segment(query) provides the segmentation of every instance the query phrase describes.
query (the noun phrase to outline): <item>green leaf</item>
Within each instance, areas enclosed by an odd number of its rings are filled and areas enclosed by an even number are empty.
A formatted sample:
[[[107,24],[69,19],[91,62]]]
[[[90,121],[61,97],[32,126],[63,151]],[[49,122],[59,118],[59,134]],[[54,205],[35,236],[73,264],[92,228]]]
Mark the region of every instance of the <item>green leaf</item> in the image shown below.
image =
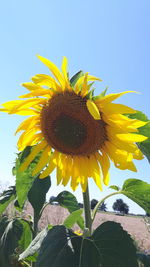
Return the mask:
[[[30,152],[31,148],[30,147],[26,147],[24,151],[18,154],[18,158],[16,160],[15,172],[16,174],[16,186],[17,198],[20,208],[22,208],[24,204],[27,199],[27,196],[29,191],[31,187],[33,182],[37,176],[32,177],[32,172],[38,161],[39,157],[39,155],[37,155],[37,156],[34,160],[25,171],[21,172],[19,170],[20,165],[25,158]]]
[[[70,80],[70,83],[72,87],[74,87],[79,78],[83,76],[84,75],[83,71],[80,70],[80,71],[75,74]]]
[[[71,213],[75,211],[80,209],[78,203],[78,202],[75,196],[71,193],[67,191],[62,191],[62,192],[58,194],[58,195],[55,199],[54,201],[57,201],[59,204],[61,206],[68,209],[69,212]],[[80,217],[77,222],[81,229],[84,229],[84,222],[83,217]]]
[[[23,232],[21,238],[19,242],[19,246],[21,247],[22,251],[23,251],[28,247],[32,240],[32,234],[31,227],[27,221],[21,219],[19,220],[23,227]]]
[[[99,226],[94,232],[91,238],[99,256],[99,263],[101,263],[103,267],[138,267],[138,265],[136,257],[136,249],[130,236],[127,232],[123,230],[122,226],[118,223],[110,221],[107,221]]]
[[[65,220],[63,224],[67,227],[65,228],[71,228],[76,222],[77,224],[79,220],[80,221],[83,211],[80,209],[79,209],[75,211],[70,214]],[[84,225],[83,226],[84,228]]]
[[[49,266],[58,267],[66,267],[68,266],[77,267],[77,265],[75,265],[74,254],[71,248],[68,243],[69,234],[67,229],[63,226],[54,226],[48,233],[44,240],[43,241],[41,246],[40,249],[36,264],[36,267],[51,267]]]
[[[137,179],[129,179],[124,182],[121,192],[123,194],[135,202],[140,206],[148,213],[150,213],[150,184],[147,183],[141,180]]]
[[[43,241],[47,234],[48,230],[48,228],[46,228],[40,232],[33,240],[24,252],[19,255],[19,260],[23,260],[29,258],[29,257],[35,255],[33,254],[37,253],[40,248]]]
[[[108,187],[111,189],[115,189],[113,190],[119,191],[120,189],[118,186],[114,185]]]
[[[5,210],[11,201],[15,199],[16,193],[15,186],[11,186],[11,187],[3,192],[0,197],[0,214],[2,214]]]
[[[93,98],[94,102],[96,100],[98,100],[105,96],[108,89],[108,85],[103,92],[102,90],[102,93],[97,96],[94,96]]]
[[[61,191],[63,192],[59,193],[57,197],[56,197],[54,201],[57,201],[59,204],[61,206],[68,209],[70,213],[74,211],[79,209],[79,208],[78,202],[75,196],[71,193],[67,191]]]
[[[0,246],[0,259],[1,267],[5,267],[10,266],[11,262],[11,258],[14,253],[15,253],[15,249],[16,249],[18,245],[18,241],[20,240],[23,230],[22,224],[16,219],[9,221],[2,236],[1,235]]]
[[[51,185],[50,175],[45,178],[44,179],[40,179],[37,177],[34,181],[28,193],[28,199],[34,209],[34,212],[38,215],[39,215],[42,208],[46,200],[46,195]]]
[[[139,111],[136,112],[138,113],[133,114],[129,114],[127,115],[129,118],[136,119],[143,121],[148,122],[145,126],[138,128],[138,133],[147,137],[149,137],[148,139],[143,142],[139,143],[137,143],[137,144],[139,148],[142,152],[147,158],[150,163],[150,122],[148,118],[143,112]]]

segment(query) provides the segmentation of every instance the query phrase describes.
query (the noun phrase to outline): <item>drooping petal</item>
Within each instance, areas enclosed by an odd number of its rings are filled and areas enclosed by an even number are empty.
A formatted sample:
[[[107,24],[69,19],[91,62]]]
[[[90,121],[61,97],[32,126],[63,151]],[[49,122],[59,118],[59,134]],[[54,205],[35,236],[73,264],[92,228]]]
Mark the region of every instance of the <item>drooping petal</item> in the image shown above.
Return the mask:
[[[89,161],[91,169],[91,176],[94,180],[96,184],[102,192],[103,189],[102,188],[102,181],[100,172],[100,168],[99,166],[96,158],[95,155],[92,155],[89,157]]]
[[[109,172],[110,166],[110,161],[106,153],[103,151],[102,156],[101,154],[97,152],[96,155],[96,157],[100,164],[102,170],[103,176],[103,180],[105,185],[108,185],[110,180],[110,176]]]
[[[55,156],[55,152],[52,154],[51,154],[48,165],[44,171],[40,174],[39,178],[42,179],[46,177],[50,174],[51,174],[54,169],[55,169],[56,165],[54,162],[54,160],[53,160]]]
[[[87,100],[86,105],[87,107],[89,112],[95,120],[100,120],[101,118],[101,116],[99,110],[96,105],[92,100]]]

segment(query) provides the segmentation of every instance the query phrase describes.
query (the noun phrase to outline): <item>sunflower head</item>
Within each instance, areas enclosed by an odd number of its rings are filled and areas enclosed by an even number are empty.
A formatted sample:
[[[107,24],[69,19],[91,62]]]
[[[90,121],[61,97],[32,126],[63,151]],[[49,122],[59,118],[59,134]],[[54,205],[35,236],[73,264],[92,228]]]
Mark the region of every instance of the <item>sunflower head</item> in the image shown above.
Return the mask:
[[[86,191],[88,178],[93,178],[98,187],[102,190],[102,180],[106,186],[109,181],[109,175],[110,159],[116,167],[122,170],[128,169],[132,171],[137,171],[133,161],[134,159],[141,160],[143,156],[136,143],[148,139],[145,136],[138,134],[138,128],[144,126],[146,123],[142,121],[128,118],[125,114],[137,112],[133,109],[124,105],[112,103],[117,98],[132,91],[106,95],[106,90],[98,96],[94,96],[92,87],[94,80],[101,81],[100,79],[86,73],[80,72],[76,74],[73,78],[69,79],[67,67],[67,58],[63,58],[62,66],[60,71],[49,59],[38,56],[41,61],[48,67],[52,75],[38,74],[32,77],[32,82],[22,84],[28,90],[27,94],[20,96],[21,100],[10,101],[3,104],[1,110],[10,114],[29,115],[19,126],[16,133],[21,132],[18,142],[18,149],[22,151],[28,146],[32,147],[31,152],[21,165],[20,171],[25,170],[40,151],[40,159],[33,171],[33,175],[40,174],[40,179],[44,178],[48,175],[55,169],[57,174],[57,183],[61,183],[65,186],[70,180],[72,189],[75,190],[80,183],[83,191]]]

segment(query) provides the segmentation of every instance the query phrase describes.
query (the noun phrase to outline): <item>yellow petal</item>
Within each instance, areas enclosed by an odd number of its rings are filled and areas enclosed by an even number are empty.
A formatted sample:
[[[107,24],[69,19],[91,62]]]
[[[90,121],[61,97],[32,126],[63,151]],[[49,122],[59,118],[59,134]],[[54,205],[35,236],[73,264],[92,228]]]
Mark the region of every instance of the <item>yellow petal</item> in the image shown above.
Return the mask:
[[[130,142],[128,143],[133,142],[140,142],[144,141],[148,139],[148,137],[142,135],[136,134],[132,134],[128,133],[130,134],[118,134],[116,135],[118,139],[122,140],[123,141]]]
[[[21,83],[23,84],[21,85],[30,91],[38,90],[41,89],[41,86],[35,84],[31,82],[27,82],[25,83]]]
[[[40,130],[39,129],[38,127],[33,127],[32,129],[28,129],[30,130],[28,131],[23,132],[19,139],[17,144],[18,148],[18,150],[23,151],[26,146],[30,146],[32,142],[33,142],[36,137],[36,132]],[[41,138],[44,136],[40,133],[38,135],[40,134]]]
[[[56,165],[53,160],[53,159],[55,155],[54,156],[55,151],[50,157],[50,159],[48,165],[44,171],[43,170],[42,174],[40,174],[39,178],[42,179],[46,177],[55,169]]]
[[[75,92],[78,93],[81,91],[82,85],[84,81],[85,77],[85,75],[88,73],[85,74],[78,79],[75,85]],[[93,81],[97,80],[98,81],[102,81],[102,80],[98,78],[91,75],[87,75],[87,81]]]
[[[122,114],[129,113],[136,113],[137,111],[125,105],[112,103],[108,103],[110,104],[106,104],[103,109],[104,112],[109,114],[113,114],[122,113]]]
[[[65,79],[64,79],[62,74],[55,64],[53,63],[49,60],[45,58],[38,55],[38,57],[41,61],[43,63],[48,67],[55,77],[59,82],[62,87],[62,89],[65,89]]]
[[[46,100],[44,99],[39,99],[35,98],[35,99],[22,100],[18,100],[21,101],[11,109],[9,113],[10,114],[16,113],[18,111],[23,110],[30,107],[34,107],[34,105],[45,104],[46,102]]]
[[[47,146],[47,142],[46,141],[42,141],[42,142],[38,144],[33,147],[31,152],[27,158],[26,157],[23,163],[22,163],[20,168],[19,169],[20,173],[21,172],[27,169],[27,168],[32,161],[33,161],[37,154]]]
[[[95,103],[91,100],[87,100],[86,105],[88,110],[92,117],[96,120],[100,120],[101,118],[100,113]]]
[[[104,105],[109,103],[113,101],[118,98],[127,93],[138,93],[135,91],[125,91],[125,92],[110,94],[105,96],[95,101],[97,105],[98,104]]]
[[[142,160],[144,157],[142,153],[138,148],[133,154],[133,158],[138,160]]]
[[[102,189],[103,191],[101,177],[100,172],[100,168],[99,166],[96,158],[95,155],[91,155],[89,160],[90,160],[91,171],[91,175],[94,180],[96,184],[102,192]]]
[[[89,91],[88,86],[87,80],[88,74],[87,72],[84,77],[83,83],[81,89],[81,93],[80,93],[82,97],[86,96],[88,93],[88,89]]]
[[[66,156],[64,162],[64,168],[63,179],[62,183],[65,187],[67,185],[70,179],[72,171],[72,157],[70,156]]]
[[[32,173],[33,177],[34,176],[42,170],[49,161],[49,159],[51,152],[51,148],[48,146],[47,146],[42,153],[38,163],[37,164]]]
[[[28,98],[38,96],[44,96],[49,98],[49,97],[53,95],[53,92],[49,89],[45,89],[41,88],[43,89],[39,89],[28,94],[22,95],[18,97],[21,98]]]
[[[33,116],[31,117],[30,117],[25,120],[20,124],[15,133],[16,134],[20,131],[26,130],[31,128],[35,126],[36,125],[40,126],[39,125],[40,120],[39,116]]]
[[[96,157],[100,164],[102,170],[103,176],[103,180],[105,185],[108,185],[110,180],[109,170],[110,168],[110,161],[106,153],[105,154],[104,150],[101,156],[97,151],[96,156]]]
[[[62,173],[59,167],[57,166],[56,172],[57,184],[58,185],[59,185],[62,179]]]
[[[68,80],[68,62],[66,57],[63,57],[62,66],[62,72],[63,74],[65,79]]]
[[[49,88],[59,92],[62,92],[62,90],[60,86],[53,77],[52,77],[48,75],[42,74],[38,74],[32,77],[33,82],[39,85],[46,86],[50,87]]]
[[[88,182],[88,178],[86,177],[84,177],[84,181],[82,178],[81,188],[82,186],[82,192],[86,192]]]

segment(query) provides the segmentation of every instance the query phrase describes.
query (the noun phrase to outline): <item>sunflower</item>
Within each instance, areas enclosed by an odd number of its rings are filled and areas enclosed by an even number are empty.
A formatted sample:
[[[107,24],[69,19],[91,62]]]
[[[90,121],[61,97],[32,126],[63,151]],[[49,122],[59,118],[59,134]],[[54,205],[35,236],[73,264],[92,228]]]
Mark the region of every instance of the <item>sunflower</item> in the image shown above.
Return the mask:
[[[145,122],[135,119],[131,119],[124,115],[128,113],[137,113],[130,107],[112,102],[121,96],[132,91],[129,91],[105,95],[103,91],[98,97],[93,95],[92,85],[95,80],[101,81],[100,79],[86,73],[79,72],[69,81],[67,66],[67,60],[65,56],[63,59],[61,72],[52,62],[45,58],[37,56],[49,69],[54,76],[50,76],[45,74],[38,74],[32,77],[32,82],[22,84],[29,92],[19,97],[25,100],[10,101],[3,104],[1,110],[10,114],[29,115],[19,126],[16,133],[22,131],[18,143],[18,148],[21,152],[28,146],[32,147],[31,151],[20,167],[20,171],[25,171],[40,151],[40,159],[33,171],[33,175],[40,175],[40,179],[44,178],[56,168],[57,183],[66,186],[70,180],[73,191],[80,183],[84,193],[86,190],[88,178],[93,178],[97,186],[102,190],[102,180],[107,186],[109,182],[109,177],[110,159],[116,167],[122,170],[127,169],[133,171],[137,171],[132,159],[142,160],[143,156],[135,142],[141,142],[148,138],[138,133],[138,128],[145,125]]]

